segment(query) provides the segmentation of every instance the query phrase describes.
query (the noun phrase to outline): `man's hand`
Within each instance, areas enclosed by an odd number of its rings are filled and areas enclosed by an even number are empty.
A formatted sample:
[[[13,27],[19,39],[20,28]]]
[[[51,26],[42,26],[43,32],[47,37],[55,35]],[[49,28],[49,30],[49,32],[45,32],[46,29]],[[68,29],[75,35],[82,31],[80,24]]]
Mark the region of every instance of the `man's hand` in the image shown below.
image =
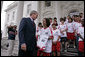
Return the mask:
[[[55,38],[53,37],[55,36],[50,36],[48,40]]]
[[[21,49],[25,51],[26,51],[26,44],[24,42],[21,46]]]
[[[38,50],[43,51],[45,50],[45,47],[43,47]]]

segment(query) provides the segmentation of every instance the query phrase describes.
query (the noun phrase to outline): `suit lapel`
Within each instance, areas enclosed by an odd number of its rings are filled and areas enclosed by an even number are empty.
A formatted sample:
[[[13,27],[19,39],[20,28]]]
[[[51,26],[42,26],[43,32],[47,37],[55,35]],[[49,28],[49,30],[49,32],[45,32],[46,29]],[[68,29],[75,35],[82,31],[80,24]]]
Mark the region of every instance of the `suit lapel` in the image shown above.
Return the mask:
[[[30,23],[33,29],[37,28],[36,27],[34,22],[33,24],[33,20],[32,22],[30,18]]]

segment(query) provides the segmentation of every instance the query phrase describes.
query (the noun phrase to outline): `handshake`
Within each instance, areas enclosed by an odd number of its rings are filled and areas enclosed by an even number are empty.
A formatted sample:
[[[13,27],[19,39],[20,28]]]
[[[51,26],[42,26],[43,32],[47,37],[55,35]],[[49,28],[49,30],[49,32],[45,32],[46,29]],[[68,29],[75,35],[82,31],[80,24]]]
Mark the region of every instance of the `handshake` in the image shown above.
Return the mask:
[[[37,46],[40,51],[44,51],[45,49],[45,47],[43,47],[41,48]]]

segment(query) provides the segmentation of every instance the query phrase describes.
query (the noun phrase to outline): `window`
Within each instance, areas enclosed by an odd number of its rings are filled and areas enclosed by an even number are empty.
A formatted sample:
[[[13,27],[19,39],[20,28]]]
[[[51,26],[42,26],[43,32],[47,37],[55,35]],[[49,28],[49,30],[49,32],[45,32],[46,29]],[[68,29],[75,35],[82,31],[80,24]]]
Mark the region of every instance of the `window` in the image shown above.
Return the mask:
[[[7,20],[9,21],[9,13],[7,16]]]
[[[51,6],[51,1],[45,1],[45,6],[47,7]]]
[[[15,17],[15,11],[13,11],[13,21]]]
[[[30,6],[32,5],[27,5],[27,16],[30,12],[31,8]]]

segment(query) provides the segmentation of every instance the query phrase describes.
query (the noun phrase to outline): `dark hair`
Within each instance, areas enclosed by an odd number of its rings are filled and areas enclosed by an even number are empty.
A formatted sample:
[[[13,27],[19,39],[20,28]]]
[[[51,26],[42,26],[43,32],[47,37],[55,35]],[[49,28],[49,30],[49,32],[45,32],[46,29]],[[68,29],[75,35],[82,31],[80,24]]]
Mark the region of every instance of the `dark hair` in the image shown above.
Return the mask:
[[[76,15],[72,15],[75,17],[76,17]]]
[[[48,18],[44,18],[46,21],[46,26],[49,27],[50,25],[50,20]]]
[[[81,17],[83,16],[79,15],[80,18],[83,18]]]
[[[41,21],[40,23],[39,21],[38,26],[42,25]]]
[[[70,18],[72,23],[73,19],[70,17],[69,20]]]
[[[46,18],[51,20],[53,19],[51,18]]]
[[[60,22],[62,21],[66,21],[62,18],[60,18]]]
[[[75,17],[79,17],[79,15],[75,15]]]
[[[55,26],[57,25],[53,23],[52,26],[55,25]]]
[[[60,23],[61,21],[61,20],[64,18],[60,18]]]
[[[53,21],[56,22],[55,25],[58,26],[58,25],[57,21]]]
[[[64,21],[66,21],[66,17],[64,17]]]
[[[82,26],[84,26],[84,19],[82,19],[81,22],[82,22]]]
[[[57,18],[55,17],[53,18],[57,20]]]
[[[79,15],[82,14],[84,13],[79,13]]]
[[[70,17],[70,15],[66,16],[69,17]]]

